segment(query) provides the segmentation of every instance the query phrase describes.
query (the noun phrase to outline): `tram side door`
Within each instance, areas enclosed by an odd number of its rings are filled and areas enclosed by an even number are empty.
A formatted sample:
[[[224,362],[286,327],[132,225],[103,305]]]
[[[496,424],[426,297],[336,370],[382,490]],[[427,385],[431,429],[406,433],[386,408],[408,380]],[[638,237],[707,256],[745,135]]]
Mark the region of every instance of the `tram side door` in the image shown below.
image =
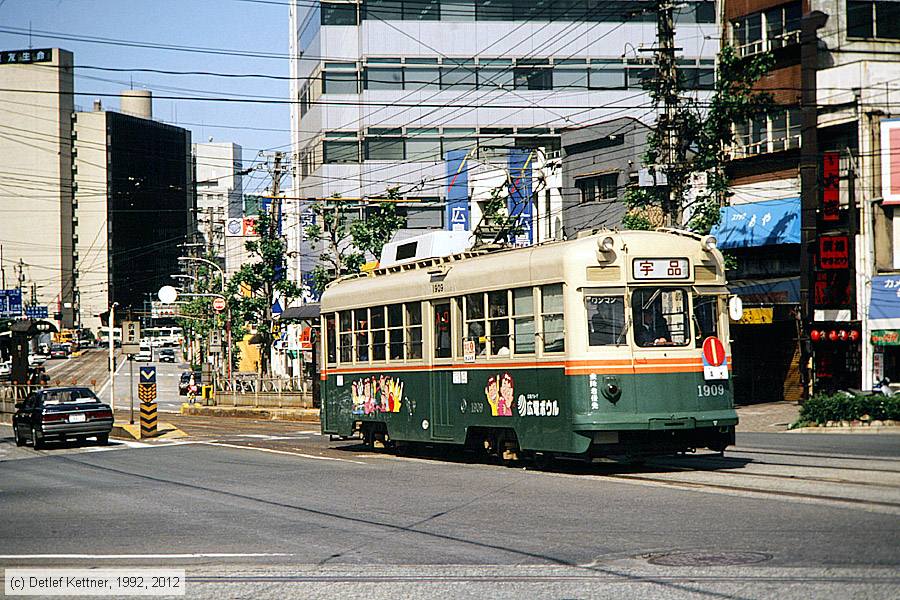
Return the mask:
[[[454,431],[453,412],[450,406],[450,391],[452,376],[452,369],[441,366],[452,367],[452,345],[453,335],[451,305],[449,301],[441,301],[433,304],[433,345],[432,367],[430,374],[431,420],[432,418],[431,434],[433,439],[448,440],[453,438]]]

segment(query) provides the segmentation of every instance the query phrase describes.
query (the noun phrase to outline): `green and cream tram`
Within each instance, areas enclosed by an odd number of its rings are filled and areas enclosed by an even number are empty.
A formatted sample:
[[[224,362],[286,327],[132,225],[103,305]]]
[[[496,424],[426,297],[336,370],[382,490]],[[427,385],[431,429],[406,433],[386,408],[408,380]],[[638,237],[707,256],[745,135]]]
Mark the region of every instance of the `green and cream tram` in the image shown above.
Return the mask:
[[[708,448],[719,451],[733,443],[736,420],[731,385],[727,298],[723,261],[713,238],[672,231],[597,232],[572,240],[513,250],[435,258],[343,278],[328,286],[322,297],[322,432],[343,436],[361,434],[369,444],[464,444],[511,460],[522,456],[631,457]]]

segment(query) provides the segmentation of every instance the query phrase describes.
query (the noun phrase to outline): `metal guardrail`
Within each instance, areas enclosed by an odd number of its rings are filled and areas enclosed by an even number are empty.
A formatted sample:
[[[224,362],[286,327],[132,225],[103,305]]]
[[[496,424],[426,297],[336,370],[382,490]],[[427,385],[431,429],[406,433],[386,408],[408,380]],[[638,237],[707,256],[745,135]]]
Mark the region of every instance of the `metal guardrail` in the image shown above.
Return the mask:
[[[275,393],[306,393],[312,385],[301,377],[279,378],[271,377],[267,378],[261,377],[256,374],[238,374],[228,378],[218,378],[217,391],[244,394]]]

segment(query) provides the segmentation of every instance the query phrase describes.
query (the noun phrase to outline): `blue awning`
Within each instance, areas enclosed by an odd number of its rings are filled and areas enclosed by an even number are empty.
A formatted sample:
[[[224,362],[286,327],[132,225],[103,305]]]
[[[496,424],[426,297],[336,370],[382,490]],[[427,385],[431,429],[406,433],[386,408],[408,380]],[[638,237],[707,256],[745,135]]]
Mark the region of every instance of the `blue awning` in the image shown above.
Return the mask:
[[[873,276],[871,286],[871,296],[869,306],[869,324],[872,329],[900,329],[900,274],[892,275]]]
[[[800,300],[800,277],[786,277],[781,278],[729,281],[727,286],[730,292],[739,296],[745,304],[798,304]]]
[[[717,238],[719,248],[724,249],[800,243],[800,197],[741,204],[722,208],[720,223],[712,228],[711,234]]]

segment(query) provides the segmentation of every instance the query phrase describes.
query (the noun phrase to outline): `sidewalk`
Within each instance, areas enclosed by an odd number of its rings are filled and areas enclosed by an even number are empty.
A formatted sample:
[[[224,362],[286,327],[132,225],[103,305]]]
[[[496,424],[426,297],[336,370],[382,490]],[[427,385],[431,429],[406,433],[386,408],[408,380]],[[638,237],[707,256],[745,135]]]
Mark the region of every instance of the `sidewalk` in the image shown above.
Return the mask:
[[[179,414],[193,416],[232,417],[265,420],[274,420],[319,423],[319,409],[307,408],[265,408],[218,406],[206,406],[199,404],[183,403]]]
[[[736,431],[744,433],[751,432],[782,432],[787,431],[789,426],[798,420],[800,407],[798,403],[794,402],[781,401],[768,403],[755,404],[737,407],[739,422]]]

